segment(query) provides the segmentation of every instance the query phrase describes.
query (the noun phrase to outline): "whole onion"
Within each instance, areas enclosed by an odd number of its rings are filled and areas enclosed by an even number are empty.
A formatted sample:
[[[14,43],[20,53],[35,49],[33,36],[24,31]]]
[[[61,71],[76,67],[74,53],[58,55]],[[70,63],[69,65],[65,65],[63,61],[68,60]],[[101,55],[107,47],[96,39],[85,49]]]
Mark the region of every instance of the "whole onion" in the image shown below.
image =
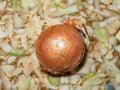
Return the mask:
[[[36,42],[36,52],[40,62],[41,69],[48,72],[55,74],[59,74],[69,72],[76,68],[80,63],[82,60],[85,53],[85,46],[82,38],[80,34],[80,33],[76,27],[65,23],[63,24],[54,25],[43,31],[39,36]]]

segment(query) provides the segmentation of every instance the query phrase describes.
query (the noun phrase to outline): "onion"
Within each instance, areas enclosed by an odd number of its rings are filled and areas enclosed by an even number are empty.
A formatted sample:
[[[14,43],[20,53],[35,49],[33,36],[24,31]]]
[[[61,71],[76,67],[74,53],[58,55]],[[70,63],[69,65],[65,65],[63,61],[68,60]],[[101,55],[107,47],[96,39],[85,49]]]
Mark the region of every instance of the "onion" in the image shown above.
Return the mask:
[[[9,79],[4,72],[1,72],[0,75],[1,73],[1,77],[3,81],[2,85],[3,83],[4,87],[3,89],[9,90],[12,86],[12,85]]]
[[[7,61],[8,64],[12,64],[14,61],[15,63],[15,61],[17,57],[15,56],[10,56]]]
[[[70,90],[69,87],[70,89],[69,85],[63,85],[62,87],[61,85],[61,90]]]
[[[1,68],[3,72],[4,72],[7,77],[13,77],[12,73],[15,69],[15,66],[13,65],[2,65]]]
[[[1,13],[5,12],[6,3],[8,2],[5,1],[1,1],[0,4],[0,13],[3,14]]]
[[[90,59],[87,59],[84,65],[85,66],[82,66],[80,70],[76,73],[81,74],[83,75],[84,74],[89,74],[92,66],[94,65],[94,60],[92,58],[88,58]]]
[[[55,74],[59,74],[72,71],[74,69],[79,65],[83,58],[85,50],[85,46],[82,38],[78,30],[73,26],[66,23],[67,24],[60,24],[52,26],[46,30],[44,30],[38,38],[36,42],[36,49],[37,55],[40,61],[41,66],[40,64],[42,70]]]
[[[8,44],[8,42],[3,42],[1,46],[1,47],[3,51],[8,53],[13,49],[11,45]]]
[[[70,83],[75,84],[76,84],[79,79],[80,79],[80,75],[71,75],[70,78]]]
[[[0,39],[3,38],[7,37],[8,35],[8,33],[3,31],[0,27]]]
[[[102,11],[99,9],[94,9],[95,12],[106,17],[112,16],[111,15],[109,11]]]
[[[86,1],[90,4],[93,4],[93,0],[88,0]]]
[[[60,80],[60,83],[63,84],[69,84],[69,78],[66,76],[62,76]]]
[[[24,25],[23,20],[19,15],[21,15],[19,13],[15,13],[13,16],[14,26],[16,29],[23,28],[24,27],[23,23]]]

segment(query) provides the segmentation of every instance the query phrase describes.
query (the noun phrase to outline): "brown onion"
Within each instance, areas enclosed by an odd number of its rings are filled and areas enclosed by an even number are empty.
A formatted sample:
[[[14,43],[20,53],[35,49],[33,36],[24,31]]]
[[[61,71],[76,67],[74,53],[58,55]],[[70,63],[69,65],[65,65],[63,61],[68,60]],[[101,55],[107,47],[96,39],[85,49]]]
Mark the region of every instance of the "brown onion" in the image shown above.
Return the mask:
[[[79,31],[74,26],[67,24],[58,24],[60,25],[55,25],[50,27],[46,30],[43,31],[39,36],[36,42],[36,49],[37,55],[40,61],[40,65],[42,70],[55,74],[58,74],[72,71],[74,69],[79,65],[83,58],[85,51],[85,46],[82,38]]]

